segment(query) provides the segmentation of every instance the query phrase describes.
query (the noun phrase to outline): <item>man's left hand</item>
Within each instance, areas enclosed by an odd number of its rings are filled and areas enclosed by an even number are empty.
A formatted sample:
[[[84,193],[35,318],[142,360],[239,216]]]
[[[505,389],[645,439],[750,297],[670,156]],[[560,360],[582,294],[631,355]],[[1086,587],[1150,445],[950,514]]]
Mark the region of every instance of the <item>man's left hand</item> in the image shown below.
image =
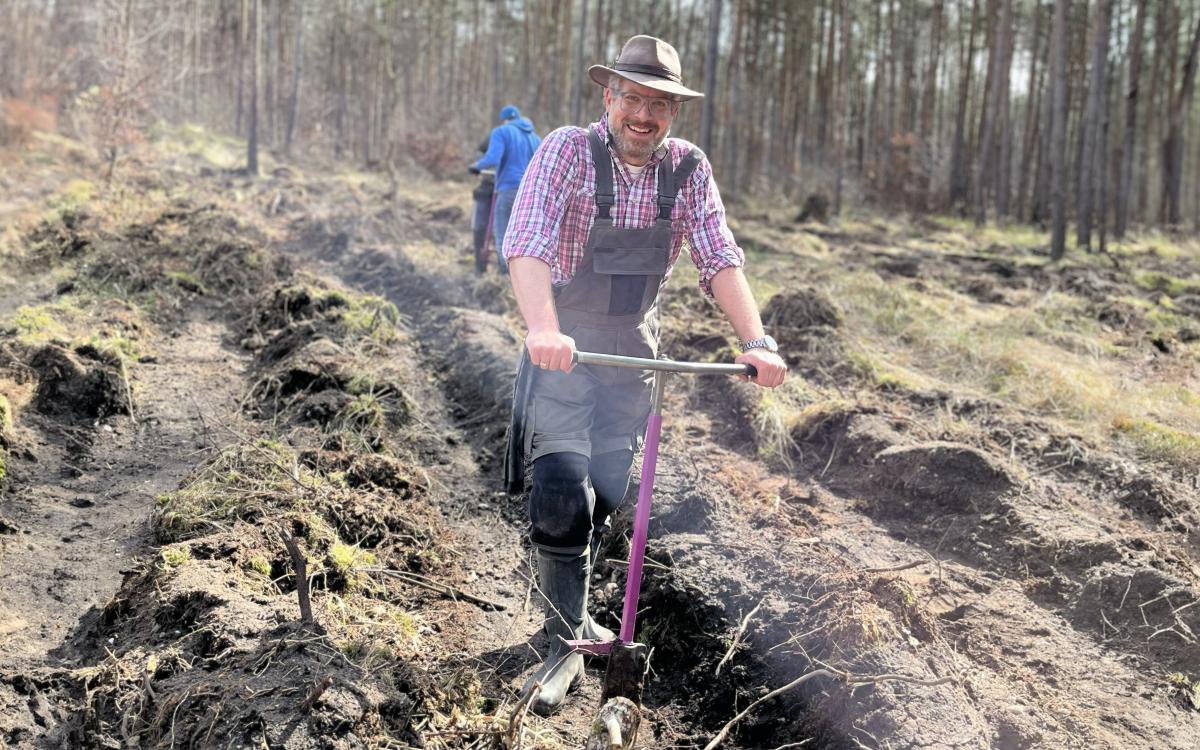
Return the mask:
[[[473,164],[467,167],[469,174],[477,175],[481,174],[481,169]]]
[[[777,353],[764,349],[752,349],[736,357],[735,362],[741,364],[748,364],[754,366],[757,371],[756,377],[742,376],[744,380],[749,380],[762,387],[774,388],[783,383],[788,369],[786,363]]]

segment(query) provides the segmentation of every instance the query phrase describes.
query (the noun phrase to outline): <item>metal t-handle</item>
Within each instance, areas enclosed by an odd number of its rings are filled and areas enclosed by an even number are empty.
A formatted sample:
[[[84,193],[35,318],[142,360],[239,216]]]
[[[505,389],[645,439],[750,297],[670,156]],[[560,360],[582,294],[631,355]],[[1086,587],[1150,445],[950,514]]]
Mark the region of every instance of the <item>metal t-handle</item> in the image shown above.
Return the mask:
[[[654,359],[576,351],[571,355],[574,363],[588,365],[600,365],[647,370],[691,374],[745,375],[752,377],[758,375],[753,365],[728,363],[680,362],[667,359]]]

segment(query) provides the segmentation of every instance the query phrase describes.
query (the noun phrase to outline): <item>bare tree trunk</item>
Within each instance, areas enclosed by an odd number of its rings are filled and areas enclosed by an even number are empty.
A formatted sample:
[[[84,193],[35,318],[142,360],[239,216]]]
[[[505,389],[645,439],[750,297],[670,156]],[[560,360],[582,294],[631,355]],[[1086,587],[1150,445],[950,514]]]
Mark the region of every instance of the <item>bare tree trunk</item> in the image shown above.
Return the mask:
[[[1094,17],[1093,46],[1087,106],[1081,127],[1085,128],[1083,135],[1083,150],[1080,164],[1079,193],[1077,197],[1077,245],[1091,252],[1091,236],[1095,197],[1095,176],[1097,169],[1103,175],[1104,153],[1104,141],[1101,137],[1102,124],[1101,119],[1104,115],[1105,101],[1110,8],[1112,0],[1099,0]]]
[[[297,0],[296,10],[292,79],[291,94],[289,104],[289,111],[285,142],[285,151],[290,154],[298,118],[300,89],[302,72],[303,50],[303,21],[305,0]]]
[[[1050,187],[1053,223],[1051,243],[1051,260],[1060,260],[1065,254],[1066,222],[1066,205],[1065,192],[1067,177],[1065,172],[1064,155],[1066,148],[1066,123],[1067,115],[1066,68],[1067,46],[1066,23],[1070,5],[1069,0],[1055,0],[1055,10],[1052,28],[1052,66],[1050,75],[1052,91],[1051,147],[1049,156],[1051,164]]]
[[[244,102],[245,58],[245,49],[247,45],[248,13],[249,0],[240,0],[240,10],[237,34],[236,53],[237,81],[235,131],[240,134],[242,130],[242,125]]]
[[[1134,153],[1136,146],[1137,116],[1142,58],[1142,46],[1147,10],[1147,0],[1137,0],[1137,14],[1131,44],[1128,90],[1126,97],[1125,126],[1121,156],[1114,234],[1119,239],[1124,237],[1127,227],[1129,212],[1129,203],[1133,174]]]
[[[588,0],[581,0],[580,15],[577,49],[575,65],[576,73],[575,86],[572,99],[572,109],[571,122],[575,124],[582,124],[582,95],[586,80],[584,61],[584,48],[586,43],[587,31]]]
[[[978,22],[978,0],[972,0],[970,29],[967,33],[967,45],[965,57],[960,64],[960,77],[958,109],[956,115],[955,130],[951,153],[949,203],[951,207],[964,205],[967,199],[969,179],[965,149],[967,112],[974,59],[976,26]]]
[[[941,49],[941,39],[943,16],[943,0],[935,0],[932,11],[930,47],[928,65],[926,71],[919,118],[919,139],[922,156],[921,173],[922,181],[920,203],[924,209],[928,210],[930,201],[935,149],[933,127],[938,87],[937,75]]]
[[[702,116],[700,132],[700,148],[707,154],[712,154],[715,107],[715,95],[717,80],[717,69],[721,13],[721,0],[710,0],[708,32],[704,71],[704,90],[706,94],[702,107]]]
[[[1008,64],[1006,58],[1009,44],[1008,39],[1012,22],[1012,0],[1000,0],[999,24],[992,34],[992,48],[989,54],[989,71],[988,80],[991,90],[985,89],[985,96],[989,102],[984,111],[978,154],[979,165],[974,188],[974,221],[978,227],[986,221],[986,190],[989,184],[994,181],[994,173],[998,172],[997,155],[997,133],[1006,107],[1008,92]]]
[[[839,80],[837,85],[838,101],[835,110],[835,126],[834,141],[836,152],[836,180],[833,213],[839,216],[842,209],[844,170],[847,144],[846,139],[850,93],[849,89],[850,51],[851,33],[853,22],[850,0],[842,0],[840,14],[841,31],[840,68]]]
[[[882,170],[884,189],[890,193],[895,189],[893,139],[896,134],[896,122],[897,72],[898,66],[896,58],[898,44],[896,26],[896,17],[898,13],[898,0],[892,0],[888,5],[888,56],[887,93],[884,110],[883,154]]]
[[[1186,104],[1190,101],[1196,74],[1198,52],[1200,52],[1200,20],[1192,37],[1184,67],[1183,76],[1178,92],[1172,93],[1167,136],[1164,142],[1164,198],[1166,205],[1166,221],[1172,225],[1178,225],[1182,222],[1181,207],[1182,174],[1184,153],[1183,118]]]
[[[1042,55],[1041,12],[1040,0],[1035,4],[1031,17],[1030,27],[1031,31],[1031,59],[1026,106],[1024,132],[1018,178],[1016,214],[1022,218],[1026,216],[1026,204],[1030,173],[1036,168],[1034,159],[1039,139],[1039,124],[1038,111],[1041,106],[1043,80],[1045,76],[1045,66],[1040,65]]]
[[[261,39],[262,35],[261,20],[262,0],[254,0],[253,38],[251,60],[249,130],[248,145],[247,172],[256,177],[259,173],[258,144],[259,130],[259,109],[258,105],[259,81],[261,62]]]

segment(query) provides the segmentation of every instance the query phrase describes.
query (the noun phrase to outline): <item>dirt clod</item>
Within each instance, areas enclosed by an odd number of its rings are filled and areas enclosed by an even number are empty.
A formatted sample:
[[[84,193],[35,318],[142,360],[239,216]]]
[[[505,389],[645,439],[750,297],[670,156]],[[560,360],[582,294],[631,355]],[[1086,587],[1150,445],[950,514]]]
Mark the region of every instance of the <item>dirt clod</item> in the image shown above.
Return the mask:
[[[29,366],[38,373],[38,384],[33,406],[41,412],[57,416],[94,419],[120,414],[131,414],[130,390],[127,381],[110,362],[84,359],[59,346],[47,345],[38,350],[30,359]]]

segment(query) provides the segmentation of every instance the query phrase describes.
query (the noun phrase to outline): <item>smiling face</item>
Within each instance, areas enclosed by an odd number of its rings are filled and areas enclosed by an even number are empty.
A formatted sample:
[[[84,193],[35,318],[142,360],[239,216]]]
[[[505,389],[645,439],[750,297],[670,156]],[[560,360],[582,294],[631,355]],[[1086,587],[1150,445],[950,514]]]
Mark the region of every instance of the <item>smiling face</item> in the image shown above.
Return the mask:
[[[665,140],[669,133],[671,123],[678,110],[678,103],[672,102],[661,115],[657,116],[651,112],[653,100],[661,100],[666,98],[657,90],[623,79],[617,79],[603,92],[609,127],[614,139],[617,153],[625,162],[635,166],[644,165]],[[622,104],[622,94],[631,94],[644,99],[637,111],[625,112],[630,106]]]

